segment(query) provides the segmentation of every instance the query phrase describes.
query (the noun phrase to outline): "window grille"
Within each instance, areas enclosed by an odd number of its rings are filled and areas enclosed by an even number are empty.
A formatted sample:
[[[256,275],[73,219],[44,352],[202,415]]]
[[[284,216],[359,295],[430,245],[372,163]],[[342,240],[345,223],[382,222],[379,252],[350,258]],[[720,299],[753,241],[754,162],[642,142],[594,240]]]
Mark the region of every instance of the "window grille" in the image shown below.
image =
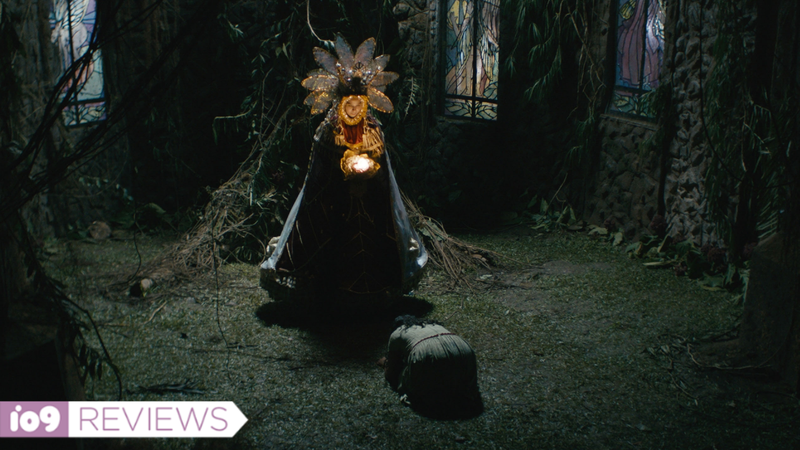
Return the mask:
[[[66,125],[71,127],[89,124],[105,119],[105,99],[102,58],[99,49],[93,52],[91,61],[86,64],[75,65],[74,62],[85,55],[95,34],[96,18],[96,0],[54,0],[50,18],[51,40],[57,47],[61,62],[63,74],[69,74],[69,80],[62,89],[60,101],[67,95],[71,97],[63,111],[63,115]]]
[[[652,113],[649,107],[650,96],[648,94],[659,86],[659,78],[663,60],[664,36],[664,0],[618,0],[617,17],[617,49],[615,87],[609,111],[645,118],[652,118]]]
[[[445,90],[444,115],[486,120],[496,120],[498,101],[497,93],[499,68],[499,0],[443,0],[443,9]]]

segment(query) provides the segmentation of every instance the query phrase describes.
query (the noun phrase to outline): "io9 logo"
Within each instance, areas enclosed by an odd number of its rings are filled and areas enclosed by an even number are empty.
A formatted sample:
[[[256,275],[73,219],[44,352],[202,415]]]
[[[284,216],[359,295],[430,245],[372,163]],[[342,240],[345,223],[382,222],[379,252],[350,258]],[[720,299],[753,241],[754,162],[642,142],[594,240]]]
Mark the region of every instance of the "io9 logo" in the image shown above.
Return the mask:
[[[22,407],[17,405],[10,415],[10,430],[15,433],[20,428],[24,431],[29,432],[33,432],[37,430],[42,422],[45,424],[45,431],[52,432],[57,429],[61,418],[59,410],[53,406],[46,406],[41,409],[38,414],[33,411],[27,411],[20,414]]]

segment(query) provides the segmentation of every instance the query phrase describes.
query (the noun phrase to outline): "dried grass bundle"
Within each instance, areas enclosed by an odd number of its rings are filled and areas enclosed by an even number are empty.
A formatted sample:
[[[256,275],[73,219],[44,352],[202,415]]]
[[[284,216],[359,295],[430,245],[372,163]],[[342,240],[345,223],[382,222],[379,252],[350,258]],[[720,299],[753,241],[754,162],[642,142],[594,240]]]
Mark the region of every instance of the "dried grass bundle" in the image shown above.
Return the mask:
[[[415,229],[423,236],[425,245],[429,255],[429,261],[436,266],[444,270],[452,285],[463,283],[470,286],[465,276],[465,272],[469,269],[474,269],[478,267],[490,268],[496,265],[501,255],[492,251],[468,244],[448,234],[440,222],[423,214],[415,203],[403,194],[404,203],[411,222]]]

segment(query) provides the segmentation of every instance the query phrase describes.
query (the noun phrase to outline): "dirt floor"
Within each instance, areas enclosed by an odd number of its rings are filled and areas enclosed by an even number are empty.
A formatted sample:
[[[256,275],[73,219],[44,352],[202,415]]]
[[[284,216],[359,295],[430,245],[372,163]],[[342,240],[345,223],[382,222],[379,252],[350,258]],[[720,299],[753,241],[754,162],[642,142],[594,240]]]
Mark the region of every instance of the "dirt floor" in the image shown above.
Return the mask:
[[[140,255],[144,263],[165,251],[170,240],[150,237],[119,240],[50,242],[48,268],[64,283],[71,296],[93,314],[122,377],[125,400],[233,400],[250,420],[233,439],[87,441],[88,448],[323,448],[628,449],[800,449],[800,402],[758,371],[706,369],[693,362],[693,351],[706,342],[730,337],[742,308],[728,292],[711,292],[669,270],[648,269],[607,242],[576,233],[537,234],[526,228],[501,233],[458,236],[468,242],[504,254],[503,267],[466,274],[467,283],[452,288],[441,272],[430,270],[414,295],[369,312],[346,315],[304,310],[296,305],[273,302],[259,286],[257,266],[230,263],[204,280],[171,285],[158,280],[142,299],[109,285],[136,273]],[[375,363],[384,354],[393,316],[402,313],[426,314],[467,339],[478,355],[479,381],[485,412],[470,420],[439,421],[420,416],[397,399]],[[116,381],[107,371],[101,379],[87,382],[87,397],[98,400],[116,400]]]

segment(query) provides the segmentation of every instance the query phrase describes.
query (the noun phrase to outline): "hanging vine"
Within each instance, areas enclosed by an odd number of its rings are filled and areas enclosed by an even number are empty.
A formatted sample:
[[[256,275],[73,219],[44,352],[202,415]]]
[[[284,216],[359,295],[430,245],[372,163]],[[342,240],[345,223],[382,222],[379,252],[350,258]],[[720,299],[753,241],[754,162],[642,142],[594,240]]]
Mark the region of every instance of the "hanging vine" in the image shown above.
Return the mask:
[[[524,91],[524,101],[541,103],[551,100],[560,83],[569,72],[577,74],[574,108],[570,115],[574,132],[572,143],[563,160],[567,168],[577,167],[586,161],[595,143],[598,119],[606,89],[602,67],[596,60],[589,45],[594,32],[592,24],[601,23],[605,20],[595,14],[597,0],[512,0],[504,3],[508,17],[516,17],[512,27],[517,38],[505,62],[505,69],[511,77],[526,75],[528,87]]]
[[[759,67],[755,46],[765,45],[771,53],[778,42],[756,42],[757,26],[765,26],[766,17],[758,18],[754,26],[752,19],[756,6],[753,0],[739,1],[729,0],[718,2],[718,23],[726,24],[719,29],[713,49],[715,64],[714,69],[705,85],[703,124],[710,147],[710,161],[706,174],[706,190],[710,212],[724,239],[731,247],[735,255],[739,255],[746,245],[777,232],[781,212],[787,201],[786,164],[790,149],[790,134],[797,121],[796,102],[785,101],[777,105],[768,89],[773,77],[772,67]],[[729,203],[732,191],[737,194],[736,204]]]

